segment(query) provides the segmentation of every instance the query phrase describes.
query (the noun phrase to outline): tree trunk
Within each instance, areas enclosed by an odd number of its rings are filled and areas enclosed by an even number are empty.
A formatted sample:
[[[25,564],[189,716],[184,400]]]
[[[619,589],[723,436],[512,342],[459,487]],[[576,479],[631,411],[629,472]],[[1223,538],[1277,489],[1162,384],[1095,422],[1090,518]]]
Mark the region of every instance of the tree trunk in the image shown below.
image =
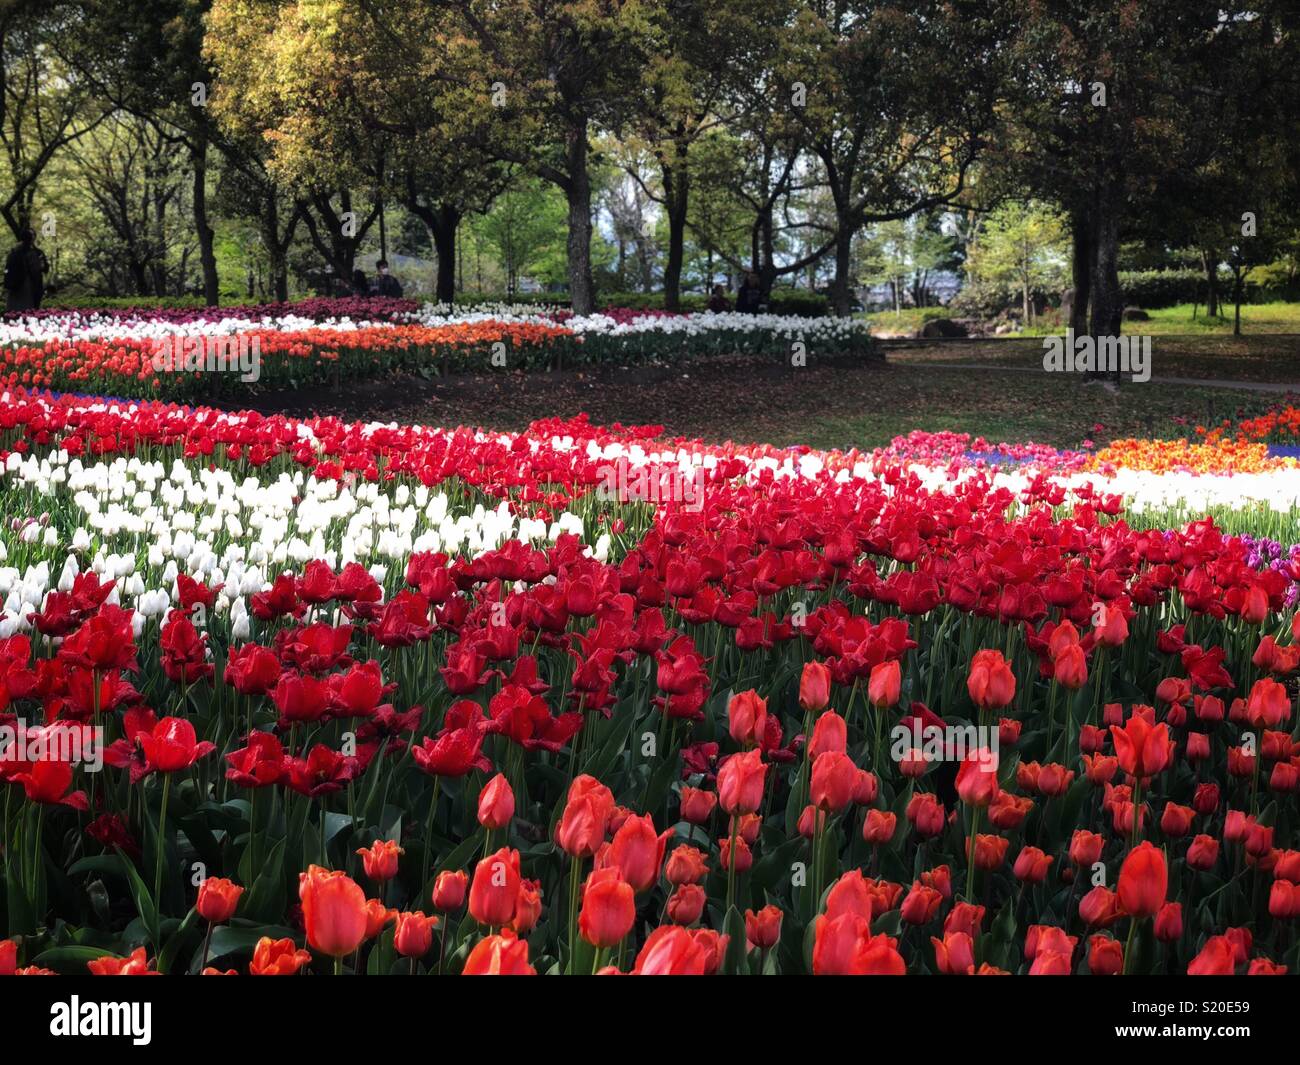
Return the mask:
[[[1072,270],[1073,300],[1070,319],[1066,324],[1078,335],[1086,335],[1088,331],[1088,309],[1090,300],[1093,253],[1093,236],[1091,223],[1086,212],[1078,212],[1071,218],[1072,240]]]
[[[1242,302],[1244,269],[1234,266],[1234,336],[1241,336],[1241,306]]]
[[[852,313],[851,260],[852,228],[846,216],[841,212],[837,212],[837,226],[839,238],[835,246],[835,272],[830,288],[831,305],[835,316],[848,316]]]
[[[1106,202],[1101,201],[1095,220],[1095,242],[1091,286],[1092,292],[1091,332],[1094,337],[1119,336],[1121,329],[1123,302],[1118,278],[1119,218]]]
[[[191,153],[193,172],[193,213],[198,242],[203,281],[203,292],[206,305],[217,306],[219,302],[219,282],[214,247],[214,232],[208,221],[206,197],[206,167],[207,145],[205,139],[193,147]]]
[[[666,310],[675,311],[680,310],[680,293],[684,254],[684,240],[688,203],[688,176],[684,166],[676,167],[664,163],[662,167],[666,213],[669,230],[667,256],[663,276],[664,306]],[[678,159],[683,157],[685,149],[679,150]],[[711,288],[711,278],[706,290]]]
[[[1212,249],[1203,249],[1201,253],[1202,264],[1206,279],[1207,286],[1206,309],[1207,317],[1219,317],[1220,304],[1217,273],[1218,253]]]
[[[567,268],[571,306],[575,315],[590,315],[594,310],[594,285],[591,270],[591,238],[592,232],[590,176],[588,170],[588,124],[585,116],[566,133],[566,162],[568,177],[565,189],[568,207]]]
[[[450,205],[441,205],[434,215],[435,221],[430,227],[433,236],[437,260],[436,297],[439,303],[450,304],[454,302],[456,291],[455,279],[457,232],[461,217],[459,209]]]
[[[291,227],[289,235],[283,241],[279,232],[278,205],[274,188],[268,186],[264,199],[261,215],[261,229],[262,241],[267,251],[269,272],[275,301],[283,303],[288,300],[286,249],[294,227],[296,229],[296,217]]]

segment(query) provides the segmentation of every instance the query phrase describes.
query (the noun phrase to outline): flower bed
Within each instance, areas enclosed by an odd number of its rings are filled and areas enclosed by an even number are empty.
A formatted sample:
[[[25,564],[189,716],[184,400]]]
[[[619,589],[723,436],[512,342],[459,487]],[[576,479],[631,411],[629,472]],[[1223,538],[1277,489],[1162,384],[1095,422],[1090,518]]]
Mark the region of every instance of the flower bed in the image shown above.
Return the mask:
[[[129,397],[187,400],[246,393],[251,386],[266,388],[326,385],[402,372],[432,375],[478,369],[535,369],[614,362],[621,365],[733,354],[805,359],[873,353],[866,322],[850,319],[615,310],[580,318],[556,309],[499,305],[469,311],[402,300],[320,300],[282,306],[107,312],[46,311],[10,316],[0,324],[0,386],[45,388]]]
[[[1123,478],[1168,474],[921,464],[905,456],[726,446],[659,438],[655,426],[598,428],[581,419],[537,423],[523,434],[337,422],[11,394],[0,397],[4,561],[0,565],[0,719],[15,741],[0,759],[6,801],[1,972],[884,973],[1279,972],[1299,964],[1300,854],[1293,847],[1300,768],[1294,717],[1296,556],[1283,537],[1228,535],[1211,520],[1140,529]]]

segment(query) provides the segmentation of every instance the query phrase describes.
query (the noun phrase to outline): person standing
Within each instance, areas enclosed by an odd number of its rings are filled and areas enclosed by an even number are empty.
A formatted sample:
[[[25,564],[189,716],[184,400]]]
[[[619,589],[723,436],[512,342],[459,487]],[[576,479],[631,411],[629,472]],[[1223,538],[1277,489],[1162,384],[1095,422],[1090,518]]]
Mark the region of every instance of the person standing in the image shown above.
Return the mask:
[[[400,283],[389,271],[389,265],[386,259],[381,259],[376,262],[377,278],[375,284],[375,294],[382,297],[401,298],[403,294],[403,289]]]
[[[736,311],[740,313],[757,314],[760,308],[760,289],[758,277],[753,271],[746,273],[742,283],[737,292],[736,305]]]
[[[715,313],[726,313],[731,309],[724,285],[718,284],[713,287],[712,294],[708,302],[708,311]]]
[[[6,294],[6,311],[11,312],[39,309],[44,295],[44,277],[49,269],[48,259],[43,251],[35,245],[35,232],[29,228],[22,230],[19,244],[11,250],[5,262],[4,283]]]

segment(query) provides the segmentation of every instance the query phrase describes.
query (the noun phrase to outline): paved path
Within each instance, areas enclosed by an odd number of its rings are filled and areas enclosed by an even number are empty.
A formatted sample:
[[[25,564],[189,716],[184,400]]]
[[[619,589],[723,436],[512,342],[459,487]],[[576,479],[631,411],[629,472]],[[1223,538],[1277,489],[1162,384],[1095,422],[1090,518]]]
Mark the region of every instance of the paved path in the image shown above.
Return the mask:
[[[1243,390],[1273,394],[1300,393],[1300,382],[1265,382],[1161,376],[1153,375],[1147,383],[1225,389]],[[887,361],[911,367],[928,366],[946,369],[955,369],[1014,372],[1040,374],[1046,372],[1039,367],[938,361],[913,362],[897,358],[887,353]]]

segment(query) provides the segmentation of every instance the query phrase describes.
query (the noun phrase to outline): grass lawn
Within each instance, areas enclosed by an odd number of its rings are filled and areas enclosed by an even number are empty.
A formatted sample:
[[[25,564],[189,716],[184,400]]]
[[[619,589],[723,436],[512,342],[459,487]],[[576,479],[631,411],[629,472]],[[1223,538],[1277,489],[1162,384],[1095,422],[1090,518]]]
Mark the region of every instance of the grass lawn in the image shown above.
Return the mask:
[[[1230,334],[1208,334],[1196,336],[1152,335],[1152,375],[1158,378],[1178,377],[1251,382],[1295,383],[1300,392],[1300,335],[1259,333],[1235,337]],[[1038,337],[1009,337],[956,343],[937,343],[923,347],[901,346],[891,349],[888,340],[884,344],[894,362],[919,365],[951,363],[1042,368],[1043,340]]]
[[[1161,309],[1149,310],[1150,320],[1125,322],[1122,332],[1137,335],[1179,335],[1183,334],[1224,335],[1231,336],[1234,328],[1234,308],[1230,303],[1221,306],[1222,316],[1213,318],[1206,317],[1204,304],[1197,306],[1195,317],[1192,304],[1183,304]],[[1243,304],[1241,310],[1243,335],[1300,333],[1300,303],[1273,302],[1262,304]],[[1041,336],[1057,332],[1059,327],[1032,327],[1010,335]]]
[[[1194,316],[1191,303],[1172,307],[1148,311],[1149,321],[1124,322],[1123,330],[1125,334],[1160,336],[1214,336],[1231,339],[1233,335],[1233,307],[1225,304],[1222,317],[1206,318],[1204,305],[1199,305]],[[1300,334],[1300,303],[1274,302],[1242,306],[1242,329],[1244,337],[1264,334]],[[891,310],[875,312],[866,315],[876,336],[887,337],[912,337],[928,321],[952,316],[952,311],[943,307],[907,308],[897,313]],[[1005,334],[1003,338],[1039,337],[1060,332],[1058,325],[1043,325]]]
[[[931,320],[952,317],[952,312],[947,308],[940,306],[921,308],[905,308],[898,312],[890,310],[869,313],[864,315],[871,324],[873,334],[884,336],[912,336],[925,323]]]

